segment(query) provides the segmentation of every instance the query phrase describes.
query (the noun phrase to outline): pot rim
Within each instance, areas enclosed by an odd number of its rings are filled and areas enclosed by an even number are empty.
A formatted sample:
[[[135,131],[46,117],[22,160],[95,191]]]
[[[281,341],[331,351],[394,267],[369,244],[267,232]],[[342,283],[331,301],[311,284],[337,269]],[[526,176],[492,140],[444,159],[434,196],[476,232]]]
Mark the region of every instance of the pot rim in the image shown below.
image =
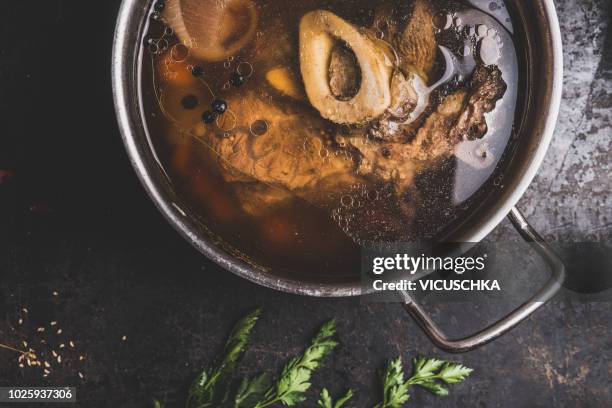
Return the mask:
[[[130,160],[135,171],[146,191],[156,206],[168,221],[182,236],[202,253],[223,268],[235,274],[259,285],[289,293],[319,297],[344,297],[365,294],[359,282],[335,283],[317,283],[273,275],[251,265],[212,243],[210,237],[204,237],[199,233],[194,221],[172,200],[169,193],[153,175],[153,166],[160,166],[157,162],[153,164],[145,159],[146,150],[151,148],[149,144],[145,146],[137,141],[137,131],[139,123],[143,127],[140,111],[134,108],[132,99],[134,83],[130,83],[137,46],[133,41],[139,39],[139,35],[128,35],[141,25],[143,14],[150,0],[123,0],[119,12],[114,37],[112,55],[112,83],[114,103],[121,135]],[[485,238],[509,213],[526,191],[541,165],[552,139],[560,107],[563,77],[563,57],[560,27],[553,0],[540,0],[545,21],[548,26],[552,71],[548,106],[545,112],[546,119],[542,128],[538,146],[531,154],[531,159],[527,167],[523,169],[509,195],[502,204],[497,206],[487,220],[459,238],[463,242],[478,242]]]

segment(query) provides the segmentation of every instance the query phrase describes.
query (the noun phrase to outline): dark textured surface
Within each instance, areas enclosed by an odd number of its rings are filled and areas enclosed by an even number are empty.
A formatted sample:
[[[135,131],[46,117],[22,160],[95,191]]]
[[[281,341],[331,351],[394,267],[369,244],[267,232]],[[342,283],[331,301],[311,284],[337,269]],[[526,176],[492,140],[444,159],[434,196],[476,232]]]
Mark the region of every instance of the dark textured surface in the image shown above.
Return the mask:
[[[336,392],[350,386],[358,390],[358,407],[364,406],[379,389],[375,377],[387,358],[402,355],[406,360],[419,353],[442,356],[398,305],[363,304],[357,299],[312,299],[283,294],[255,286],[226,273],[199,255],[163,221],[137,182],[118,137],[110,92],[109,58],[117,0],[100,2],[27,0],[0,5],[0,171],[0,197],[0,343],[20,346],[24,339],[40,354],[62,349],[63,363],[55,363],[50,377],[43,378],[39,369],[19,368],[16,353],[0,349],[0,385],[77,385],[80,407],[144,407],[153,394],[177,407],[192,376],[215,355],[232,323],[251,307],[262,306],[266,311],[242,366],[244,374],[277,369],[284,358],[299,351],[323,319],[337,317],[342,345],[316,379],[313,394],[324,384]],[[521,203],[535,225],[552,238],[605,240],[610,238],[610,123],[612,64],[609,1],[565,0],[558,2],[565,46],[566,66],[564,102],[556,136],[541,172]],[[467,383],[457,386],[448,398],[438,399],[415,389],[409,406],[604,407],[612,404],[612,316],[609,302],[561,299],[545,307],[513,332],[478,350],[454,357],[477,370]],[[485,308],[435,307],[434,315],[455,333],[467,332],[503,313],[501,306]],[[506,222],[496,230],[495,236],[516,237]],[[63,333],[50,333],[49,322],[56,320]],[[37,333],[36,327],[47,326],[45,333]]]

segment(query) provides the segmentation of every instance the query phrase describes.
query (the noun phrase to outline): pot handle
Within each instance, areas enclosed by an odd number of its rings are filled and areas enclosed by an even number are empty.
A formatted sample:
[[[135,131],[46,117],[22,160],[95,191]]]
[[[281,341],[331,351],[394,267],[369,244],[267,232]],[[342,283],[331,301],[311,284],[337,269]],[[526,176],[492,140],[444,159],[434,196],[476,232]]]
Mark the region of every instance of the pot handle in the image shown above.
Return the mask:
[[[510,313],[493,324],[474,334],[461,339],[449,339],[431,318],[429,314],[417,303],[413,299],[407,291],[400,292],[403,299],[405,309],[410,313],[419,325],[437,346],[446,351],[456,353],[468,351],[481,346],[497,338],[512,329],[555,295],[560,289],[565,279],[565,267],[561,259],[550,246],[531,226],[520,211],[514,206],[508,216],[525,241],[532,243],[534,248],[552,269],[552,275],[544,287],[543,287],[527,301]]]

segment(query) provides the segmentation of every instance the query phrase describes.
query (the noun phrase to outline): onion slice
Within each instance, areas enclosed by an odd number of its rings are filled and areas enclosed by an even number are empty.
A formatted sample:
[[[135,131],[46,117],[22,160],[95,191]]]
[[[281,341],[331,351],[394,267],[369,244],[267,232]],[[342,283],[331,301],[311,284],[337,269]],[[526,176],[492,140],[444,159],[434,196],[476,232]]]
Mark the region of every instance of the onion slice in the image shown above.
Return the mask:
[[[257,11],[254,4],[251,0],[168,0],[162,16],[165,23],[173,29],[180,41],[190,48],[190,52],[194,57],[206,61],[221,61],[241,50],[253,37],[257,26]]]

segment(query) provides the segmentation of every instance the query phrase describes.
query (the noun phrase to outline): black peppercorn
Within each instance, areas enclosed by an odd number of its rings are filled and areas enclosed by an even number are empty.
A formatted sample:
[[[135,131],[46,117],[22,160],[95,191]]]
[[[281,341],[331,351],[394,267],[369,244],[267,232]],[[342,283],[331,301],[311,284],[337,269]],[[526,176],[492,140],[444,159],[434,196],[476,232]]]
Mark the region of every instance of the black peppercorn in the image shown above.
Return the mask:
[[[197,77],[201,77],[204,73],[204,69],[200,66],[198,65],[194,65],[196,66],[193,66],[191,71],[193,76]]]
[[[202,119],[204,123],[209,124],[215,121],[217,117],[217,113],[210,111],[205,111],[202,115]]]
[[[214,111],[219,114],[224,114],[227,108],[227,102],[221,99],[216,99],[212,102],[211,106],[213,110]]]
[[[154,10],[158,12],[162,12],[163,11],[165,7],[165,2],[162,0],[160,0],[156,2],[154,6]]]
[[[230,83],[234,86],[238,87],[242,85],[246,82],[246,78],[242,75],[236,72],[234,73],[233,73],[230,79]]]

